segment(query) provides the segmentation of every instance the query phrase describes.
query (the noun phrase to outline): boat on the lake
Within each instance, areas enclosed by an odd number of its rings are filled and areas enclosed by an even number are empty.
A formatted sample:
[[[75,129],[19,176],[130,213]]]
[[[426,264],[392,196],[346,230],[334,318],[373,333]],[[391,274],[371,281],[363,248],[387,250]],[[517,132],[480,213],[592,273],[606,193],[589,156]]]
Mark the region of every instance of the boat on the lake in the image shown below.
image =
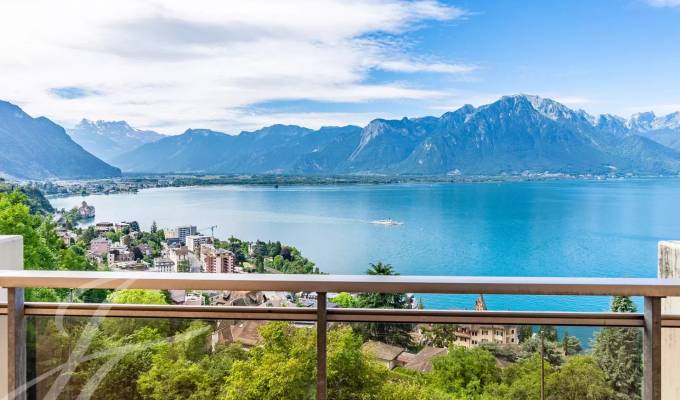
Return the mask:
[[[383,225],[387,225],[391,226],[396,225],[401,225],[404,223],[397,221],[393,220],[388,218],[389,219],[383,219],[371,221],[372,224]]]

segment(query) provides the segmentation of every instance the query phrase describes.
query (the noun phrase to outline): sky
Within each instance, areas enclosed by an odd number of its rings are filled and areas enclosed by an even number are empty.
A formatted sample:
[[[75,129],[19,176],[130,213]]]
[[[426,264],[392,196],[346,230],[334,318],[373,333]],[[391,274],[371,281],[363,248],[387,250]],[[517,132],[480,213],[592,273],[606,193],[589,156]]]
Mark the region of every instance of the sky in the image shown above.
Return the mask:
[[[178,1],[134,0],[2,0],[0,10],[0,99],[15,103],[34,116],[45,116],[69,128],[82,119],[125,120],[135,127],[177,135],[189,128],[208,128],[232,134],[277,123],[294,124],[314,128],[331,125],[364,125],[374,118],[395,118],[440,115],[466,104],[483,105],[505,95],[521,93],[540,95],[592,113],[609,113],[625,116],[650,109],[660,115],[680,110],[680,0],[527,0],[507,1],[363,0]]]

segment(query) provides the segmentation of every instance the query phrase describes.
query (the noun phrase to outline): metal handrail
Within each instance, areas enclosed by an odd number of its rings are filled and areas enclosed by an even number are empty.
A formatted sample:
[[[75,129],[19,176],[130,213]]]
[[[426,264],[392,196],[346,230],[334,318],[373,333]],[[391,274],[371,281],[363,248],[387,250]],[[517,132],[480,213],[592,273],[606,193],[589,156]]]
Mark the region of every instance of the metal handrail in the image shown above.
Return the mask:
[[[487,325],[545,325],[568,326],[620,327],[644,327],[644,317],[643,313],[615,313],[607,312],[493,311],[443,310],[411,310],[377,309],[333,308],[327,310],[327,322],[368,322],[413,323],[470,324]],[[80,317],[95,317],[158,318],[225,320],[229,319],[252,320],[316,321],[317,309],[311,308],[269,307],[224,306],[151,305],[75,303],[51,303],[29,302],[24,304],[24,315],[46,317],[57,316]],[[680,315],[662,315],[662,327],[680,327]],[[7,315],[7,304],[0,304],[0,315]]]
[[[617,295],[655,297],[680,296],[680,279],[636,278],[584,278],[562,277],[483,277],[461,276],[397,276],[254,274],[171,273],[139,272],[37,271],[0,271],[0,287],[93,288],[185,289],[210,290],[340,292],[373,292],[388,293],[407,292],[412,293],[489,294],[609,296]]]

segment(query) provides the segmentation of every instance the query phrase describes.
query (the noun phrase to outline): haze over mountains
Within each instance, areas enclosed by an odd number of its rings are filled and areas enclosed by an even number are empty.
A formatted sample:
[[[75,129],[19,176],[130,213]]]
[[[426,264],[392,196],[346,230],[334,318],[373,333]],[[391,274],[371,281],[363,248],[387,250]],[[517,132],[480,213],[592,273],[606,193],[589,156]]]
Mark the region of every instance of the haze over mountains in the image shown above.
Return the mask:
[[[375,174],[406,174],[439,175],[443,174],[494,175],[506,173],[537,172],[592,173],[677,174],[680,170],[680,130],[677,113],[661,118],[642,113],[629,120],[610,115],[592,116],[583,111],[572,110],[555,101],[534,96],[506,96],[491,104],[478,107],[467,105],[442,116],[395,120],[376,119],[363,128],[354,126],[330,127],[314,130],[293,126],[277,125],[233,136],[214,131],[195,129],[148,144],[113,159],[112,163],[127,171],[158,173],[167,172],[198,173]]]
[[[104,162],[86,151],[69,137],[62,127],[43,117],[33,118],[11,103],[0,101],[0,176],[3,175],[26,179],[69,178],[97,178],[117,176],[121,174],[121,170]]]
[[[534,96],[516,95],[503,97],[494,103],[478,107],[467,105],[439,117],[405,118],[398,120],[376,119],[363,128],[355,126],[327,127],[316,130],[290,125],[275,125],[254,131],[231,135],[204,129],[190,129],[178,136],[164,136],[152,131],[136,130],[123,121],[112,122],[83,120],[68,132],[84,149],[69,138],[64,129],[45,118],[31,118],[18,107],[6,102],[0,102],[0,174],[29,179],[59,178],[94,178],[116,176],[122,171],[146,173],[347,174],[489,175],[550,172],[599,174],[612,172],[645,175],[680,174],[680,112],[659,117],[651,113],[636,114],[628,120],[612,115],[592,116],[581,110],[573,110],[555,101]]]

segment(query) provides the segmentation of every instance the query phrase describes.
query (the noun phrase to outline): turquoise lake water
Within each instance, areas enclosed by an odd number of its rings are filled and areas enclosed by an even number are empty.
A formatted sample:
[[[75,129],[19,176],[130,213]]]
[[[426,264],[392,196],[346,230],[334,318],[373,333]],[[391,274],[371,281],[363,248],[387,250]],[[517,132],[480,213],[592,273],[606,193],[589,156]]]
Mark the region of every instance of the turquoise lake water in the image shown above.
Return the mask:
[[[335,274],[363,274],[371,262],[383,261],[391,264],[403,275],[579,276],[584,277],[656,277],[657,244],[659,240],[680,238],[680,179],[659,180],[522,182],[518,183],[367,185],[322,187],[318,186],[269,187],[247,186],[192,187],[143,190],[137,194],[95,195],[84,198],[97,209],[97,221],[137,220],[146,231],[155,219],[160,227],[193,224],[200,228],[218,225],[215,235],[224,239],[230,235],[249,240],[277,240],[296,246],[325,272]],[[487,296],[487,305],[494,310],[602,311],[608,309],[609,299],[596,297],[514,296]],[[473,308],[475,296],[424,295],[426,308]],[[78,197],[51,199],[56,208],[71,208],[83,200]],[[374,225],[371,221],[387,217],[404,223],[398,226]]]

